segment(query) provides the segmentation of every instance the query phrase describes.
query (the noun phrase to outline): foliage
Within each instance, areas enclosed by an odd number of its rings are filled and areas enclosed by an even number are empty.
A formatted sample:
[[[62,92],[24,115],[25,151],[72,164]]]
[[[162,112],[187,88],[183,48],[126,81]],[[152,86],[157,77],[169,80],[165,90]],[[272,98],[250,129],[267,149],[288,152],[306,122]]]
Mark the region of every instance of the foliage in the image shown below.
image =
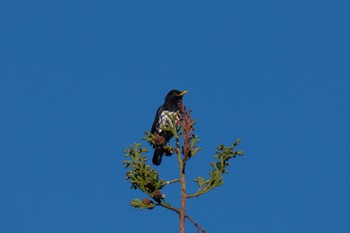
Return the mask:
[[[164,148],[167,155],[177,154],[180,176],[172,180],[168,181],[159,178],[158,172],[147,164],[147,159],[143,154],[148,152],[147,148],[141,146],[143,144],[135,143],[123,151],[127,159],[122,163],[127,170],[126,178],[131,184],[131,189],[138,189],[144,192],[148,197],[152,198],[155,202],[149,199],[145,198],[141,201],[140,199],[133,199],[130,203],[133,208],[144,209],[152,209],[157,206],[163,207],[179,214],[180,220],[180,232],[184,232],[184,219],[186,218],[197,227],[198,232],[207,232],[185,213],[187,199],[200,196],[222,185],[223,185],[223,175],[228,173],[227,169],[230,164],[230,159],[243,155],[243,152],[235,149],[241,140],[237,140],[230,146],[218,145],[214,156],[215,162],[210,163],[211,168],[208,179],[198,176],[194,181],[198,184],[198,189],[196,193],[190,194],[186,194],[186,186],[185,171],[186,163],[202,149],[196,146],[199,141],[198,135],[193,133],[195,123],[190,115],[192,111],[188,111],[182,104],[182,114],[168,115],[169,120],[162,130],[166,133],[172,134],[176,145],[165,145]],[[179,182],[181,187],[181,208],[175,208],[166,201],[165,196],[161,191],[162,187]],[[145,132],[146,136],[142,138],[154,147],[159,146],[162,139],[157,135]]]
[[[126,178],[131,184],[131,189],[139,189],[154,199],[154,191],[162,189],[166,182],[162,179],[159,179],[159,174],[155,169],[151,169],[150,165],[146,164],[147,160],[146,156],[142,156],[143,153],[148,151],[147,148],[142,148],[140,144],[135,143],[134,145],[124,150],[125,156],[131,159],[123,161],[123,164],[126,169],[129,169],[126,174]],[[137,205],[132,206],[137,208]]]

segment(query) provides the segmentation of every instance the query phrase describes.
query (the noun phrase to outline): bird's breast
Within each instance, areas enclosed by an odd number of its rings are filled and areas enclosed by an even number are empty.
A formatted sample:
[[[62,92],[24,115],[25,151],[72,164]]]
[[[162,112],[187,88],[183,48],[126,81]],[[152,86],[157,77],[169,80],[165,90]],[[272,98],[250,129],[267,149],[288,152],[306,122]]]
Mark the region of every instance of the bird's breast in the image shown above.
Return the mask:
[[[160,116],[157,123],[157,128],[156,126],[158,133],[161,133],[162,131],[162,127],[163,129],[164,125],[169,124],[171,126],[172,126],[172,122],[170,118],[169,117],[169,116],[173,116],[177,114],[176,112],[167,111],[163,111]]]

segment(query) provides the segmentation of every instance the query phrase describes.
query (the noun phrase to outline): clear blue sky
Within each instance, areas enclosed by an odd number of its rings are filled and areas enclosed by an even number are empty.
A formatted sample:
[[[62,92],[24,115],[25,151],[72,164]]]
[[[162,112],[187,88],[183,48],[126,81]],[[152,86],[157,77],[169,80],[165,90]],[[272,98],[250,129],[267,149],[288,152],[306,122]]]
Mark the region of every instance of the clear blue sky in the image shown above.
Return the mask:
[[[188,213],[209,232],[270,233],[345,233],[350,232],[349,214],[350,204],[350,134],[350,18],[348,1],[80,1],[0,1],[0,233],[55,233],[178,232],[178,220],[175,214],[162,209],[142,211],[132,209],[128,202],[135,197],[145,197],[141,192],[131,190],[124,178],[125,170],[120,163],[124,160],[122,150],[133,142],[140,141],[144,131],[150,129],[156,109],[163,101],[165,94],[171,89],[190,90],[184,100],[197,122],[196,132],[202,140],[200,145],[204,150],[188,164],[188,175],[191,180],[197,175],[206,176],[216,145],[222,143],[229,144],[237,138],[243,139],[240,148],[245,151],[245,156],[233,160],[229,175],[225,176],[225,185],[206,195],[188,202]],[[165,158],[159,170],[163,177],[170,179],[177,175],[175,158]],[[178,186],[163,189],[164,193],[177,206]],[[197,232],[189,223],[186,232]],[[189,181],[189,191],[197,188]]]

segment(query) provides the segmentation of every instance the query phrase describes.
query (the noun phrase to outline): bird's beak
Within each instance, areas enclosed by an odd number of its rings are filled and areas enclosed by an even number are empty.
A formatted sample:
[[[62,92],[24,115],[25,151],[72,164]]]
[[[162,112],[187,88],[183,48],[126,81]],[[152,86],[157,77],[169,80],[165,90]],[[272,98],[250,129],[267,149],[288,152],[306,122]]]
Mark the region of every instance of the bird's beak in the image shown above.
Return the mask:
[[[188,92],[188,90],[186,90],[184,91],[179,94],[178,95],[178,96],[182,96]]]

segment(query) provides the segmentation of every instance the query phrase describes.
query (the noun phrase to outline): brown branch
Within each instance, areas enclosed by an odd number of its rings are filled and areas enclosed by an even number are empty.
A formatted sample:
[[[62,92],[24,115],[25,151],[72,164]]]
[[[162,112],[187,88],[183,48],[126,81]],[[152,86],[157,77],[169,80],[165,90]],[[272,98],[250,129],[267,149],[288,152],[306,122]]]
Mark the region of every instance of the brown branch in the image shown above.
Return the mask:
[[[185,228],[184,224],[185,220],[186,204],[186,189],[185,170],[185,163],[181,156],[180,149],[179,139],[177,137],[176,140],[176,149],[178,160],[179,167],[180,173],[181,194],[181,208],[179,213],[180,223],[179,222],[180,229],[180,233],[184,233],[185,232]]]
[[[157,206],[161,206],[165,208],[173,211],[177,213],[178,214],[180,214],[180,210],[174,207],[173,207],[167,203],[165,204],[161,202],[161,203],[156,204]]]
[[[201,192],[197,192],[199,193],[189,194],[187,196],[188,199],[191,198],[197,197],[201,195],[202,194],[204,193]]]
[[[171,206],[170,204],[161,202],[161,203],[156,204],[157,206],[161,206],[165,208],[173,211],[174,212],[175,212],[180,215],[181,210],[177,208]],[[184,217],[188,219],[197,229],[199,233],[201,232],[203,233],[207,233],[203,228],[199,226],[199,224],[192,219],[189,215],[185,215]]]
[[[203,233],[207,233],[203,228],[199,226],[199,224],[194,221],[194,220],[189,217],[191,216],[185,215],[186,218],[196,227],[197,227],[198,231],[198,233],[202,232]]]
[[[165,185],[167,185],[178,182],[181,180],[179,179],[176,179],[172,180],[165,182]]]

